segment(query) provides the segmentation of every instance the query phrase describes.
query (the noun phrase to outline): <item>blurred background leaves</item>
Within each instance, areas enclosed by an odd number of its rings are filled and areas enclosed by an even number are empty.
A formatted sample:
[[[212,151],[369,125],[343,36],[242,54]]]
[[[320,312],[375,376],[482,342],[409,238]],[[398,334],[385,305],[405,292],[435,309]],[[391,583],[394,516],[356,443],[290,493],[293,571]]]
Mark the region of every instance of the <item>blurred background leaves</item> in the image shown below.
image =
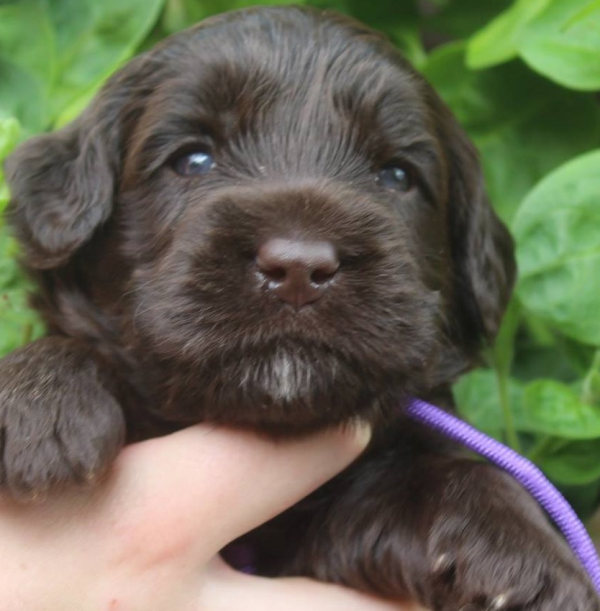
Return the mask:
[[[385,32],[428,79],[453,110],[480,150],[491,201],[515,234],[520,272],[516,293],[495,347],[487,352],[485,367],[462,378],[454,389],[460,413],[483,430],[520,449],[544,469],[583,515],[589,515],[600,503],[600,0],[306,0],[254,2],[250,0],[0,0],[0,162],[26,136],[60,127],[77,116],[109,75],[134,55],[167,36],[214,13],[260,4],[308,4],[347,13]],[[28,285],[16,267],[17,248],[0,221],[0,355],[43,333],[40,323],[26,305]],[[9,195],[0,170],[0,212],[6,205]]]

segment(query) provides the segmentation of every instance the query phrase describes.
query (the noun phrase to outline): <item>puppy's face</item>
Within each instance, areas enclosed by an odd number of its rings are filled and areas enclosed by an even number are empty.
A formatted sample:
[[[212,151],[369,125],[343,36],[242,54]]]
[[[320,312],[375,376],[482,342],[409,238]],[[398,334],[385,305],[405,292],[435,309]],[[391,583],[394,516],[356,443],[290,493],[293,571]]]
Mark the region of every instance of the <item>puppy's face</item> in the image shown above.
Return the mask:
[[[295,9],[261,9],[222,16],[166,42],[116,75],[78,123],[23,150],[11,160],[8,170],[14,192],[11,215],[33,268],[82,268],[90,296],[106,321],[119,319],[113,330],[140,370],[136,373],[167,417],[184,423],[205,419],[280,430],[309,430],[359,417],[375,419],[389,412],[404,392],[423,392],[448,381],[472,359],[482,341],[494,334],[508,297],[513,273],[510,239],[484,200],[475,154],[450,115],[427,86],[379,36],[352,22]],[[46,173],[46,189],[64,190],[33,215],[28,202],[37,188],[30,167],[37,163],[37,181]],[[40,156],[40,146],[53,149]]]

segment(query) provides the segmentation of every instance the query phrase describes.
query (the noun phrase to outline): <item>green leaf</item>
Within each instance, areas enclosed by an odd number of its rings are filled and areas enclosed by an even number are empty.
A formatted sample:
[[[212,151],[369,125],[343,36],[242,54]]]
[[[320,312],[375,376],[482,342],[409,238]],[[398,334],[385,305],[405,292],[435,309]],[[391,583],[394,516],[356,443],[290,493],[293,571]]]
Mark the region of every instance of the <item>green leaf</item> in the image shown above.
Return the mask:
[[[512,378],[509,382],[511,410],[518,430],[531,436],[544,446],[545,450],[536,454],[535,461],[550,479],[569,495],[569,499],[578,499],[584,487],[600,479],[600,441],[598,431],[600,424],[600,413],[597,409],[582,405],[574,391],[567,387],[547,380],[536,381],[525,388]],[[488,370],[477,370],[462,378],[454,387],[454,393],[460,415],[480,430],[497,439],[503,440],[503,422],[498,397],[495,372]],[[586,511],[598,505],[596,499],[585,505]]]
[[[337,11],[346,14],[350,14],[351,12],[349,8],[348,0],[307,0],[303,3],[322,9],[328,9]]]
[[[26,71],[14,63],[0,57],[0,119],[17,118],[27,133],[34,133],[42,130],[47,122],[45,96],[42,82],[31,73]]]
[[[509,403],[515,426],[519,432],[540,435],[549,435],[573,440],[593,439],[600,438],[600,408],[584,404],[575,390],[566,385],[554,380],[537,380],[525,386],[514,378],[509,378],[508,383]],[[479,429],[498,439],[503,439],[504,421],[500,404],[495,372],[491,370],[477,370],[461,378],[454,387],[454,395],[460,415]]]
[[[55,45],[54,34],[46,8],[46,3],[42,0],[22,0],[18,2],[14,1],[0,6],[0,56],[9,60],[27,72],[32,74],[44,84],[45,91],[47,91],[54,77],[56,67],[55,62]]]
[[[385,33],[401,50],[406,57],[414,64],[420,66],[426,58],[419,35],[419,28],[420,18],[416,1],[399,2],[395,0],[372,0],[368,3],[363,0],[344,0],[350,15],[372,27]]]
[[[517,0],[509,9],[490,22],[469,41],[467,49],[467,63],[470,68],[477,69],[490,67],[513,59],[517,56],[519,44],[528,23],[547,6],[551,0]]]
[[[526,27],[519,44],[519,53],[532,68],[552,80],[564,86],[579,90],[594,91],[600,89],[600,0],[555,0],[536,16]]]
[[[51,22],[54,33],[57,55],[61,59],[59,68],[63,69],[72,55],[76,54],[88,33],[94,26],[94,11],[93,4],[88,0],[50,0],[46,5],[49,21]]]
[[[155,23],[165,0],[105,0],[98,2],[91,0],[14,0],[0,6],[0,118],[16,116],[29,134],[42,131],[60,114],[64,121],[71,119],[82,106],[79,98],[89,99],[112,72],[135,52],[136,48]]]
[[[0,165],[16,145],[20,132],[20,126],[18,121],[13,117],[6,119],[0,119]]]
[[[75,5],[74,0],[67,2],[51,2],[51,17],[56,29],[60,52],[59,63],[60,71],[54,84],[51,105],[51,116],[58,117],[56,122],[61,125],[73,117],[72,104],[79,110],[82,105],[78,98],[89,99],[112,72],[133,55],[138,46],[156,22],[165,0],[104,0],[100,3],[89,0],[79,0],[80,6],[72,12],[68,8]]]
[[[503,439],[504,419],[499,399],[498,386],[495,372],[491,370],[476,370],[462,377],[454,386],[453,391],[459,414],[478,429],[495,438]],[[515,380],[509,378],[508,385],[508,394],[511,411],[516,420],[515,425],[519,428],[517,418],[522,400],[523,386]]]
[[[600,479],[600,443],[600,439],[591,439],[593,440],[573,441],[560,444],[558,448],[547,454],[541,455],[536,462],[548,477],[557,484],[578,485],[585,485]]]
[[[0,6],[0,119],[13,116],[18,118],[29,133],[37,132],[46,125],[48,100],[49,93],[56,69],[55,44],[52,29],[43,0],[24,0],[17,2],[13,0]]]
[[[182,30],[196,23],[207,16],[206,8],[201,4],[194,0],[167,0],[161,21],[162,28],[169,34]]]
[[[467,52],[467,66],[476,69],[490,67],[520,56],[535,70],[552,80],[564,86],[579,90],[595,91],[600,87],[600,0],[517,0],[510,8],[488,24],[469,41]]]
[[[15,260],[18,250],[16,243],[9,234],[6,227],[3,224],[0,228],[0,291],[16,290],[25,289],[28,285],[26,281],[19,270]]]
[[[549,172],[571,158],[597,146],[600,130],[599,114],[596,102],[591,95],[566,91],[533,73],[518,61],[483,71],[470,71],[464,64],[464,45],[456,43],[436,49],[423,69],[426,76],[449,105],[474,141],[481,154],[488,192],[496,209],[506,221],[510,221],[524,196]]]
[[[513,373],[521,382],[529,382],[541,378],[552,378],[568,384],[580,382],[588,372],[594,353],[594,348],[584,345],[561,334],[530,313],[524,316],[515,345],[515,358],[513,362]]]
[[[597,406],[600,406],[600,349],[597,349],[590,367],[585,377],[582,382],[581,395],[584,402]]]
[[[433,16],[427,18],[424,25],[427,31],[431,31],[451,37],[452,39],[469,37],[489,22],[502,11],[506,10],[511,3],[510,0],[487,0],[483,2],[479,0],[453,0],[449,2],[442,2],[439,10],[433,12]]]
[[[515,218],[513,229],[517,244],[517,259],[521,275],[517,288],[519,297],[528,310],[549,322],[566,335],[586,344],[600,345],[600,238],[600,151],[594,151],[569,162],[544,179],[527,197]]]
[[[559,484],[559,489],[582,520],[586,520],[594,514],[598,506],[598,500],[600,497],[600,481],[597,480],[589,484],[577,486],[571,486],[563,484]]]
[[[8,202],[9,197],[8,188],[4,181],[2,166],[4,160],[16,145],[21,129],[18,121],[14,118],[4,119],[0,119],[0,215],[3,212]],[[0,226],[2,225],[1,216],[0,218]]]
[[[523,418],[521,422],[521,429],[569,439],[594,439],[600,437],[600,408],[583,403],[578,395],[571,387],[554,380],[537,380],[526,386],[523,396]]]
[[[27,303],[27,293],[22,290],[14,290],[4,291],[0,290],[0,327],[2,331],[0,335],[0,357],[4,356],[10,352],[26,343],[43,335],[44,328],[34,311],[30,309]]]
[[[0,176],[0,214],[2,214],[6,208],[8,204],[9,198],[10,197],[8,187],[5,182],[2,176]]]
[[[28,305],[28,292],[30,288],[29,284],[23,276],[16,263],[17,245],[9,235],[5,227],[0,226],[0,357],[20,346],[29,339],[40,336],[43,332],[43,326],[37,315]]]

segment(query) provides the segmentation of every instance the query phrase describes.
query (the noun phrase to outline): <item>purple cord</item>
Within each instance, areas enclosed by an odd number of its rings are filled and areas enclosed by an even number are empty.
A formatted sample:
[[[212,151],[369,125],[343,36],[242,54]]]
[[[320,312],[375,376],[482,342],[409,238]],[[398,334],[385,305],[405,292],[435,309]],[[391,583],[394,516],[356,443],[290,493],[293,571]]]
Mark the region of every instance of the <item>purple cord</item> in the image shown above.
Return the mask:
[[[412,399],[406,411],[408,416],[442,433],[446,436],[488,459],[510,474],[525,487],[544,509],[560,529],[575,554],[589,575],[596,590],[600,595],[600,563],[595,547],[582,523],[566,500],[535,465],[513,450],[477,430],[465,422],[435,406],[419,399]]]

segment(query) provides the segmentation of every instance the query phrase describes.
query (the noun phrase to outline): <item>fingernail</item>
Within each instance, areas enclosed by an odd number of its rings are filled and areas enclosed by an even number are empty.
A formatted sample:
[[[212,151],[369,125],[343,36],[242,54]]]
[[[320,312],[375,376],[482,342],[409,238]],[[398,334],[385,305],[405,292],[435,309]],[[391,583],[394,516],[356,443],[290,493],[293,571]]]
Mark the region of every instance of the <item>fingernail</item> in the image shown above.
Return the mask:
[[[371,425],[365,422],[360,422],[357,428],[357,438],[362,447],[366,447],[369,443],[372,437],[372,430]]]

